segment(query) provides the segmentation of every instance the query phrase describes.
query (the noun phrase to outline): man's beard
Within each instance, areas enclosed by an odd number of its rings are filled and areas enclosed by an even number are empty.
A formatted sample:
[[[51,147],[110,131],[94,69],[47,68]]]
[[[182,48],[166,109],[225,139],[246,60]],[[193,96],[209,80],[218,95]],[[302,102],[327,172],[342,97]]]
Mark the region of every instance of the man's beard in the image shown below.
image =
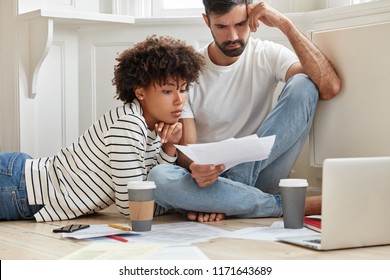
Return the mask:
[[[243,42],[245,41],[239,39],[234,41],[226,41],[222,43],[221,43],[214,39],[215,43],[222,53],[229,57],[236,57],[241,55],[245,49],[246,45],[247,42]],[[240,46],[240,47],[233,49],[229,49],[226,47],[230,44],[237,44],[237,42]]]

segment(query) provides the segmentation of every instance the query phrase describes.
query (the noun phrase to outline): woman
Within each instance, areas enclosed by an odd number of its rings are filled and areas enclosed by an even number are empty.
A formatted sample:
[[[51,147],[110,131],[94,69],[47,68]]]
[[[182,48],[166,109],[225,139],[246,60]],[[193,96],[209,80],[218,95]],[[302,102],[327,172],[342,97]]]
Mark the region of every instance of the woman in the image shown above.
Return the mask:
[[[174,145],[180,141],[183,126],[178,122],[186,97],[186,93],[191,83],[197,81],[205,65],[203,57],[190,46],[179,40],[169,37],[152,36],[121,53],[117,59],[118,63],[115,67],[113,83],[116,87],[117,98],[125,104],[106,113],[70,146],[59,151],[56,156],[34,159],[24,153],[0,153],[0,220],[18,220],[35,218],[37,222],[46,221],[65,220],[99,211],[115,203],[122,214],[129,215],[126,186],[129,181],[145,181],[150,170],[157,164],[174,163],[176,159],[176,149]],[[165,210],[157,206],[155,213]]]

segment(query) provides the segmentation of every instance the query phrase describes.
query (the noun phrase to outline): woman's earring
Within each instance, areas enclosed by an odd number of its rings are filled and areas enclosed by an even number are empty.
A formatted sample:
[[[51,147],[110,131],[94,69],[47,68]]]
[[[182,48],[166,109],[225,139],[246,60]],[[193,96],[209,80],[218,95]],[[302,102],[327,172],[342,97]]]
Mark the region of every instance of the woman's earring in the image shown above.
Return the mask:
[[[138,100],[142,100],[144,99],[143,90],[141,88],[137,88],[139,89],[136,89],[135,93],[136,97]]]

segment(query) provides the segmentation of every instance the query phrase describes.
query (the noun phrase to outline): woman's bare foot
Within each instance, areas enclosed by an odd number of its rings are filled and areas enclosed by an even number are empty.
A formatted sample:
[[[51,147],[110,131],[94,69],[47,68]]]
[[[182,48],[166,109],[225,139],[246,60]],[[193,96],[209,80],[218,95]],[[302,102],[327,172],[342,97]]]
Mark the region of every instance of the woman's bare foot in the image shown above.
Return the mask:
[[[322,196],[308,196],[307,198],[306,196],[305,209],[305,216],[312,215],[319,215],[321,214]]]
[[[221,213],[206,213],[200,212],[190,211],[187,213],[187,217],[190,221],[207,222],[220,221],[224,219],[225,217],[225,215]]]

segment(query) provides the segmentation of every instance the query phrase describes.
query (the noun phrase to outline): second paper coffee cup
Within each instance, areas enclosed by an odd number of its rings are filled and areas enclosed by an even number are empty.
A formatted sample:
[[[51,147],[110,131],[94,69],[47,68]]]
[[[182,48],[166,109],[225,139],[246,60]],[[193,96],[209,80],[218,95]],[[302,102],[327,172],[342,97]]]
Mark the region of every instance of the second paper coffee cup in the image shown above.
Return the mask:
[[[287,228],[298,229],[303,227],[304,212],[305,210],[306,191],[308,184],[307,179],[281,179],[279,185],[281,192],[282,205],[283,211],[283,215],[284,227]]]

